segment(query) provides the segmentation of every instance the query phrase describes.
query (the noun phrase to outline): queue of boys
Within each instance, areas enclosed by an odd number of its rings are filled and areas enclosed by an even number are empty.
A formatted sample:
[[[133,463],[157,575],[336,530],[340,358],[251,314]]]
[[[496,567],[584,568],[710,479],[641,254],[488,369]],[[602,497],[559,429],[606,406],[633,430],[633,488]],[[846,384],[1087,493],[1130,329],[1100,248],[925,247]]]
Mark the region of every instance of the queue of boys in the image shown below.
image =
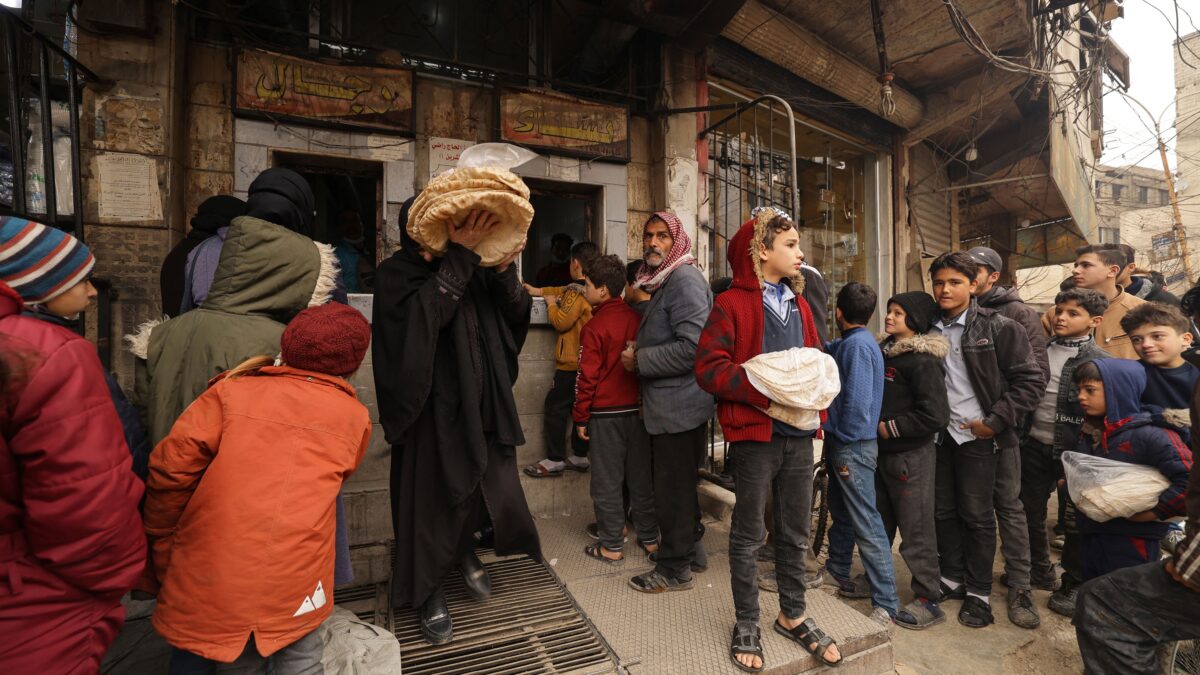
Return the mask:
[[[798,227],[783,211],[760,207],[728,243],[732,280],[714,299],[708,289],[687,298],[688,318],[665,321],[660,328],[690,372],[669,374],[673,386],[698,388],[713,404],[732,457],[736,502],[730,529],[731,589],[735,610],[728,657],[743,672],[767,667],[761,633],[757,560],[763,545],[772,548],[780,610],[770,628],[831,667],[843,663],[837,643],[808,612],[804,593],[828,580],[846,597],[869,598],[879,623],[923,631],[947,620],[946,602],[958,602],[957,621],[974,629],[993,624],[993,567],[999,535],[1008,621],[1031,630],[1041,623],[1031,589],[1051,590],[1049,609],[1075,618],[1088,672],[1144,672],[1155,641],[1190,637],[1200,623],[1200,492],[1188,442],[1200,371],[1188,361],[1194,325],[1176,306],[1137,299],[1119,281],[1133,269],[1125,250],[1104,245],[1079,248],[1071,282],[1042,319],[996,283],[1003,261],[989,248],[944,253],[929,266],[932,293],[904,292],[887,299],[880,341],[867,328],[879,308],[875,290],[855,281],[839,288],[834,317],[841,336],[823,344],[809,302]],[[7,662],[30,672],[58,672],[70,653],[83,670],[95,670],[121,624],[120,596],[131,588],[158,598],[153,626],[173,646],[171,673],[209,672],[232,667],[263,673],[320,672],[318,628],[332,610],[332,585],[344,580],[337,489],[361,462],[371,433],[367,413],[346,381],[366,356],[371,328],[358,312],[335,301],[333,252],[302,234],[313,209],[281,207],[279,184],[294,180],[276,168],[253,183],[245,213],[233,219],[202,307],[162,324],[152,345],[133,340],[150,405],[148,434],[125,416],[120,389],[107,384],[94,349],[60,323],[74,319],[96,295],[88,280],[96,261],[82,243],[61,231],[18,218],[0,218],[0,426],[4,430],[0,491],[0,633]],[[583,241],[572,248],[569,286],[525,289],[544,298],[558,337],[555,382],[545,404],[549,458],[524,470],[535,479],[588,470],[596,518],[585,553],[599,564],[620,565],[629,530],[657,567],[628,580],[642,594],[687,591],[707,565],[691,467],[702,460],[689,444],[678,471],[662,470],[668,444],[705,436],[649,427],[647,417],[647,314],[683,288],[667,279],[697,279],[689,241],[678,219],[664,211],[644,225],[645,260],[628,263]],[[1068,450],[1156,468],[1170,483],[1151,510],[1101,523],[1075,511],[1065,484],[1060,456]],[[829,558],[821,570],[811,554],[810,527],[816,439],[829,474]],[[1121,596],[1101,587],[1119,576],[1139,603],[1157,603],[1161,616],[1127,615],[1125,624],[1090,625],[1096,614],[1122,614]],[[1062,574],[1050,559],[1047,505],[1058,491]],[[912,576],[911,594],[898,590],[891,548],[898,533],[900,555]],[[1150,574],[1167,541],[1171,559]],[[851,573],[856,546],[865,573]],[[1186,531],[1167,521],[1187,515]]]

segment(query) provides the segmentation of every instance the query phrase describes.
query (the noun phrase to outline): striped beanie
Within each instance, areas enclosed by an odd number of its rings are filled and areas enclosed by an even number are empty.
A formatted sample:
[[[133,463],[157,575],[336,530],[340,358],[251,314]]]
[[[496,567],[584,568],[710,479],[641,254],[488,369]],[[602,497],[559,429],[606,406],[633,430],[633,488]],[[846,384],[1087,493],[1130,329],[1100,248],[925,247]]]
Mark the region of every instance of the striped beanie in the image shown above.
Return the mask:
[[[87,278],[95,265],[95,258],[84,244],[74,237],[58,229],[18,217],[0,216],[0,280],[12,287],[28,305],[43,303],[60,295]]]

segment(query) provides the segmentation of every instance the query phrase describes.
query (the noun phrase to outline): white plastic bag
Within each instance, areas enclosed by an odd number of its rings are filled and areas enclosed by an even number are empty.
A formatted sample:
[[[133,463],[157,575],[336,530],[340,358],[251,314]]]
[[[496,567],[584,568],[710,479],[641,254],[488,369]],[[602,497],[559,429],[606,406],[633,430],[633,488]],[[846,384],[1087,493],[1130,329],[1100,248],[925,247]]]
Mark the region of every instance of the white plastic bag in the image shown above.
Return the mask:
[[[1156,506],[1162,493],[1170,486],[1170,482],[1154,467],[1127,463],[1077,452],[1067,451],[1062,456],[1068,490],[1077,508],[1094,521],[1103,522],[1116,518],[1124,518],[1147,511]]]
[[[537,158],[538,154],[527,149],[510,144],[493,142],[473,145],[462,151],[457,164],[457,168],[478,167],[490,167],[511,170]]]

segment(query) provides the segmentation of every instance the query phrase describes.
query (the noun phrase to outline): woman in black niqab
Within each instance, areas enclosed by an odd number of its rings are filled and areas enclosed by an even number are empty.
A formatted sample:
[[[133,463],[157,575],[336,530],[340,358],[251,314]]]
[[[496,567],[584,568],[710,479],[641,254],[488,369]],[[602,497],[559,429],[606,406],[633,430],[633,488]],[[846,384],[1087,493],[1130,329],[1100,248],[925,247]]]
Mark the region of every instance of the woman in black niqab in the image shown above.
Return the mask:
[[[517,474],[515,447],[525,443],[511,389],[517,377],[517,358],[529,328],[531,300],[522,287],[513,264],[503,272],[479,266],[478,255],[454,243],[444,257],[427,260],[405,229],[411,199],[403,205],[399,222],[403,248],[379,266],[373,308],[373,365],[381,425],[392,448],[391,493],[397,553],[392,583],[394,602],[416,607],[437,601],[443,578],[473,552],[475,532],[492,524],[496,552],[502,555],[527,554],[540,559],[540,544]]]

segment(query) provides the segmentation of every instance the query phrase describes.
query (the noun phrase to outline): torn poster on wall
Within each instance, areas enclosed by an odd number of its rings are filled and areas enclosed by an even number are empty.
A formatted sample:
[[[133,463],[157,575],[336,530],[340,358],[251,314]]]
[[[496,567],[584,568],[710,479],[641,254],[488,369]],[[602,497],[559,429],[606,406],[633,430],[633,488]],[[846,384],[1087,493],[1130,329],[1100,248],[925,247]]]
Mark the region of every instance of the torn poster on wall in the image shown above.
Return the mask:
[[[99,179],[100,196],[99,203],[99,219],[101,223],[118,223],[155,222],[163,220],[161,199],[158,181],[156,159],[148,156],[124,153],[103,153],[95,156],[95,174]]]

